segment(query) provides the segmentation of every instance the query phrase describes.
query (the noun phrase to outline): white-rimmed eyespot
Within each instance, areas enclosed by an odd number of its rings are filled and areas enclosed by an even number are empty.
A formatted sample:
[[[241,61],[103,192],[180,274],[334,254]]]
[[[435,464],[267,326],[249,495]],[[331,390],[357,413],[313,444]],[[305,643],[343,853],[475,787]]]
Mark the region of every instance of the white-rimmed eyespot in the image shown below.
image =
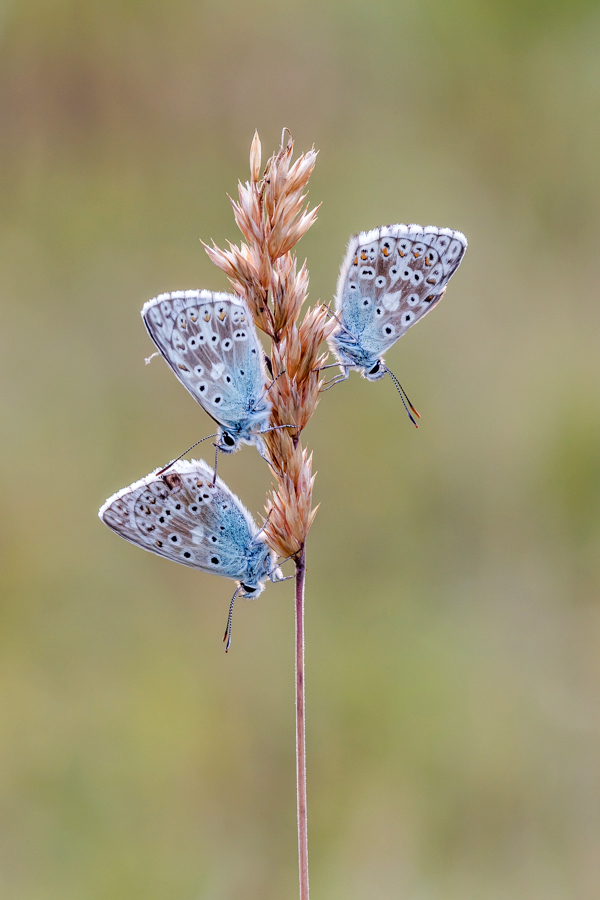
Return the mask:
[[[400,224],[380,227],[351,238],[341,269],[337,286],[335,309],[336,326],[328,341],[331,350],[336,357],[342,373],[335,382],[348,378],[351,369],[358,370],[368,381],[375,381],[390,373],[384,363],[383,354],[438,303],[445,291],[448,282],[460,263],[467,246],[466,238],[461,232],[430,226]]]
[[[220,478],[214,479],[214,471],[203,460],[181,461],[172,464],[167,474],[159,475],[159,469],[111,496],[99,510],[99,518],[120,536],[142,548],[165,558],[202,571],[220,575],[238,582],[238,587],[234,595],[252,599],[262,594],[267,578],[274,582],[285,579],[278,566],[275,555],[265,542],[252,516],[239,499]],[[228,650],[231,617],[228,621]]]
[[[162,294],[146,303],[141,314],[150,337],[179,380],[200,405],[219,426],[217,448],[224,453],[235,453],[242,444],[254,444],[264,456],[264,446],[261,434],[268,430],[271,411],[263,349],[258,339],[253,321],[244,300],[231,294],[191,290]]]

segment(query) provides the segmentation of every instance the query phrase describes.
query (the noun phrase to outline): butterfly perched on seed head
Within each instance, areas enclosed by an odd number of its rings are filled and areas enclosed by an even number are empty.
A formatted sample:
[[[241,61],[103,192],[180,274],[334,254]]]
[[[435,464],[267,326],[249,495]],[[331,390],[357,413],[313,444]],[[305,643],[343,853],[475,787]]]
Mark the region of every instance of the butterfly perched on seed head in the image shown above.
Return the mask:
[[[219,425],[218,448],[225,453],[235,452],[243,443],[256,445],[263,455],[261,432],[267,430],[272,405],[265,391],[266,374],[263,349],[258,339],[253,321],[244,300],[231,294],[189,290],[162,294],[146,303],[141,314],[149,335],[180,381],[202,407]]]
[[[356,369],[370,381],[378,380],[387,372],[382,355],[416,322],[429,312],[440,300],[452,275],[462,260],[467,244],[463,233],[444,228],[400,224],[380,227],[351,238],[341,269],[336,292],[336,316],[338,323],[328,341],[331,349],[337,358],[345,379],[351,369]]]

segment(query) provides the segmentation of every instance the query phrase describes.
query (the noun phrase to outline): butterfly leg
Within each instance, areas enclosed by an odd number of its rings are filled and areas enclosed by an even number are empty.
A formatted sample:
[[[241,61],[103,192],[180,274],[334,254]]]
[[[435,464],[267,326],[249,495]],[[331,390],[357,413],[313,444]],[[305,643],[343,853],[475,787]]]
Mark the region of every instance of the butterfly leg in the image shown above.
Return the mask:
[[[256,541],[256,540],[266,527],[269,521],[270,517],[272,513],[272,510],[270,510],[261,527],[255,536],[252,542]]]
[[[277,380],[285,373],[285,368],[275,377],[273,377],[271,382],[259,400],[254,406],[252,411],[256,410],[260,405]],[[271,372],[272,374],[272,367]]]
[[[274,578],[275,573],[279,570],[281,566],[291,559],[294,558],[295,554],[291,554],[291,555],[284,559],[278,562],[275,568],[268,573],[268,576],[273,583],[277,583],[295,578],[295,575],[293,575],[277,579]]]
[[[330,389],[337,384],[342,382],[348,379],[349,377],[350,368],[347,366],[339,366],[343,373],[339,375],[327,382],[321,390],[322,393]],[[328,366],[322,368],[330,368]]]
[[[252,435],[256,438],[254,442],[257,449],[262,458],[266,461],[269,466],[278,477],[282,478],[282,473],[277,470],[266,454],[264,444],[261,439],[256,435]],[[281,426],[284,427],[289,427],[287,426]]]

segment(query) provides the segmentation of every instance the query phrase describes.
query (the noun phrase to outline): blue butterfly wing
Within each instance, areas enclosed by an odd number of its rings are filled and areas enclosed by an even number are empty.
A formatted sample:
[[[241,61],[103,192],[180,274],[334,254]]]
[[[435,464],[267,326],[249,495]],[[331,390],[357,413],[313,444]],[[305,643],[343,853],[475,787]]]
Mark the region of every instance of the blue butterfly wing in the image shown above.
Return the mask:
[[[202,460],[186,461],[180,460],[164,476],[150,475],[113,495],[100,509],[99,516],[110,528],[130,542],[163,557],[200,570],[243,582],[252,578],[251,563],[256,569],[256,523],[237,497],[219,478],[213,488],[213,470]],[[266,545],[261,545],[265,560],[271,555]]]
[[[266,375],[261,346],[247,306],[241,299],[232,295],[205,291],[186,291],[160,295],[143,306],[142,317],[151,338],[179,380],[208,414],[226,429],[243,432],[267,422],[270,414],[270,401],[264,397]]]
[[[459,232],[431,227],[396,225],[376,229],[359,235],[351,240],[340,274],[336,299],[336,311],[341,324],[330,340],[333,351],[351,356],[357,365],[366,365],[377,360],[413,325],[439,302],[450,278],[462,260],[467,244],[465,237]]]

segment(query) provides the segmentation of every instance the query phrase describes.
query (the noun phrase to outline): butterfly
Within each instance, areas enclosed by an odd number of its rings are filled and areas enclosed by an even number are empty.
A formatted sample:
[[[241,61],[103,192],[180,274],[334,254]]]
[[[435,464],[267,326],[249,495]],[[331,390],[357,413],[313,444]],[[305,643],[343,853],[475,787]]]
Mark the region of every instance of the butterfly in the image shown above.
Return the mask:
[[[274,582],[286,580],[277,565],[275,555],[265,542],[252,516],[237,497],[220,478],[214,479],[214,471],[202,460],[180,460],[173,465],[167,474],[161,476],[158,469],[144,478],[117,492],[106,501],[99,510],[99,518],[120,536],[142,548],[165,558],[205,572],[217,574],[237,581],[238,587],[231,602],[226,634],[228,651],[230,643],[233,604],[238,594],[249,600],[259,596],[264,589],[267,578]]]
[[[336,317],[338,324],[327,341],[343,373],[336,381],[348,378],[350,369],[357,369],[368,381],[380,380],[387,372],[397,382],[385,365],[383,355],[415,323],[437,305],[444,293],[448,282],[460,263],[467,246],[466,238],[461,232],[430,226],[400,224],[380,227],[351,238],[341,269],[336,290]]]
[[[234,453],[243,443],[255,445],[264,457],[264,447],[261,436],[268,428],[271,406],[265,387],[266,377],[264,354],[251,316],[244,300],[231,294],[190,290],[164,293],[147,302],[142,309],[142,318],[152,340],[179,380],[201,406],[219,424],[217,448],[223,452]]]

